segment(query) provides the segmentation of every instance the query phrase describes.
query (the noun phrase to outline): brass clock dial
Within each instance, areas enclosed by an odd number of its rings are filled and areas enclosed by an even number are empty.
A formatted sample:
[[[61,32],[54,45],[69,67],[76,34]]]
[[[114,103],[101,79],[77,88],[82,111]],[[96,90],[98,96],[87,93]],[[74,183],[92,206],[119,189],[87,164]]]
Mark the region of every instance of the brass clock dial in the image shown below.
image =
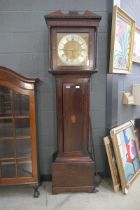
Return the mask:
[[[57,36],[57,49],[58,65],[63,66],[78,66],[87,65],[88,63],[88,44],[89,34],[87,33],[58,33]]]

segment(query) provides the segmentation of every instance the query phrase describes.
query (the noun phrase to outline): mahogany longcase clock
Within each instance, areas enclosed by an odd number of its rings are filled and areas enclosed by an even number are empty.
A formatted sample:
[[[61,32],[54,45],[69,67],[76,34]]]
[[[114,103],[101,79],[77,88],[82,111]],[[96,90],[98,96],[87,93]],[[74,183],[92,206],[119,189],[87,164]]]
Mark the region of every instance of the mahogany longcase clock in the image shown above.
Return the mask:
[[[97,51],[98,25],[101,17],[89,11],[85,11],[82,15],[77,12],[73,11],[66,14],[59,11],[57,11],[45,16],[45,19],[48,26],[49,34],[49,72],[55,75],[56,80],[57,122],[57,151],[54,157],[52,171],[53,193],[68,192],[90,192],[94,191],[94,180],[95,164],[88,151],[89,127],[89,79],[91,74],[97,71]]]

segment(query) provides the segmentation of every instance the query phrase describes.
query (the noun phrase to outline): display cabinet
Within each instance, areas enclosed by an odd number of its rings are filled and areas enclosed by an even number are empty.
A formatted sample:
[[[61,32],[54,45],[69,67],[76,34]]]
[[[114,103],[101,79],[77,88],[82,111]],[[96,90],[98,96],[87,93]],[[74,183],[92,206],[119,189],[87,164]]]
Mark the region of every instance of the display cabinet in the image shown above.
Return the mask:
[[[26,78],[20,75],[9,69],[0,66],[0,185],[9,184],[32,184],[34,188],[34,196],[38,197],[39,193],[38,188],[38,178],[37,155],[36,129],[35,103],[35,85],[38,79],[32,79]]]

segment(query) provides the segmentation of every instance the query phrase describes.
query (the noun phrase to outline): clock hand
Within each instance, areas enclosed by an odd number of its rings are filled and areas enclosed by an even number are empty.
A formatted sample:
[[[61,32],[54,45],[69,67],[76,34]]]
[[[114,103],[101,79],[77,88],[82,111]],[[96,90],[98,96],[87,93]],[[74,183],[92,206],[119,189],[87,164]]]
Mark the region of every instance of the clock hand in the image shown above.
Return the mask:
[[[77,51],[75,52],[80,51],[86,51],[86,49],[77,50],[75,49],[64,49],[66,50],[62,49],[58,49],[64,51]]]
[[[67,51],[74,51],[74,49],[60,49],[58,50]]]

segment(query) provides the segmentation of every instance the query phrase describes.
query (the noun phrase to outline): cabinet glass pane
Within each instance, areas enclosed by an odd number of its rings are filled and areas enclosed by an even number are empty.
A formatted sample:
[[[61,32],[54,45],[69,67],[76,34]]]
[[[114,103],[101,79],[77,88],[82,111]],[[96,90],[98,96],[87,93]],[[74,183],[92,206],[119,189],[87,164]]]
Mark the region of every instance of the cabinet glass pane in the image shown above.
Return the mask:
[[[31,161],[18,161],[17,166],[17,171],[18,177],[32,177],[32,165]]]
[[[22,115],[26,116],[25,115],[29,116],[29,96],[20,94],[19,93],[15,93],[14,96],[15,113],[16,116],[24,116]]]
[[[15,122],[16,126],[16,136],[30,136],[30,119],[28,118],[24,119],[16,119],[15,121],[16,123]]]
[[[12,140],[0,140],[0,158],[7,158],[14,157],[14,141]]]
[[[11,96],[12,92],[9,88],[1,86],[0,87],[0,117],[7,116],[11,116],[12,114],[12,103]]]
[[[20,139],[18,140],[16,140],[16,156],[18,157],[22,156],[20,157],[25,157],[23,156],[30,158],[31,158],[31,140],[29,139],[24,139],[26,140]]]
[[[0,119],[0,138],[3,137],[12,137],[14,135],[13,128],[13,123],[12,119]]]
[[[12,178],[16,177],[16,162],[12,160],[13,161],[2,161],[1,164],[1,177],[4,178]]]

